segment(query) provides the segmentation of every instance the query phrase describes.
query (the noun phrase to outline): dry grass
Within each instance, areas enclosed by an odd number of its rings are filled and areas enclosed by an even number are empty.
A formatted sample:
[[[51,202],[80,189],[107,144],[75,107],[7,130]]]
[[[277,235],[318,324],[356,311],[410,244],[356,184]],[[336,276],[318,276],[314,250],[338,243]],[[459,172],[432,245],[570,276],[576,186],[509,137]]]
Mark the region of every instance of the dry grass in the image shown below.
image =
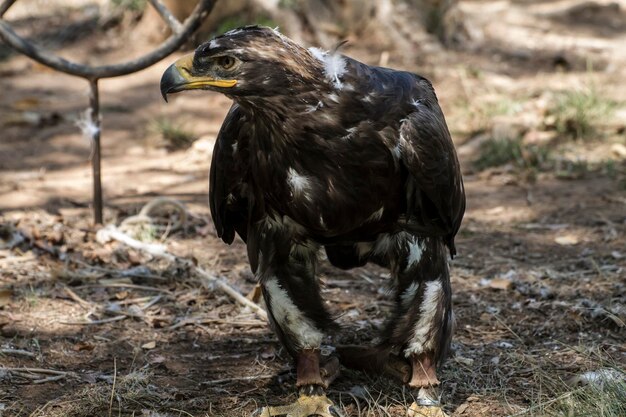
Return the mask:
[[[189,148],[198,137],[191,131],[186,128],[182,123],[173,121],[167,118],[160,117],[152,122],[149,130],[158,135],[161,139],[163,143],[163,146],[170,150],[179,150]]]
[[[141,370],[137,370],[116,378],[115,384],[113,384],[113,375],[108,380],[88,386],[77,392],[62,397],[49,403],[32,414],[33,416],[62,417],[108,416],[122,414],[130,410],[141,408],[153,409],[155,405],[162,403],[162,398],[156,391],[156,387],[150,384],[150,374]]]
[[[556,97],[554,102],[548,113],[553,117],[556,130],[560,134],[564,136],[582,140],[597,138],[601,130],[601,125],[609,119],[616,105],[614,102],[608,99],[595,87],[591,86],[578,90],[560,92]]]

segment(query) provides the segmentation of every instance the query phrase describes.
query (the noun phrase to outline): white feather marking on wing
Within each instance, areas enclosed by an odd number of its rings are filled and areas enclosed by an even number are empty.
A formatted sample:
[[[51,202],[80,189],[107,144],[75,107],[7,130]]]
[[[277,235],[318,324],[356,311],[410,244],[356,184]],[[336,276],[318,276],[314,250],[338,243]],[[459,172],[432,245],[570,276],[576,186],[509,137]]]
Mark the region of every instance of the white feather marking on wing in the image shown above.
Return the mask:
[[[300,174],[293,168],[289,168],[287,173],[288,177],[287,179],[290,185],[294,195],[302,195],[307,197],[311,187],[311,182],[309,178],[305,176]]]
[[[271,312],[279,327],[287,329],[292,336],[296,339],[296,342],[300,348],[309,349],[319,348],[324,336],[315,326],[293,302],[286,291],[278,283],[277,279],[271,278],[265,282],[264,286],[269,295],[271,308]]]
[[[347,134],[343,136],[342,135],[342,139],[347,140],[351,138],[355,131],[356,133],[357,129],[357,126],[346,129]]]
[[[404,353],[406,357],[412,354],[419,354],[431,349],[434,347],[434,340],[427,338],[431,332],[442,296],[442,285],[440,279],[432,281],[426,282],[423,299],[420,308],[420,317],[414,329],[414,332]]]
[[[318,101],[318,102],[315,106],[311,105],[307,105],[305,108],[305,113],[310,113],[314,112],[323,107],[323,103],[322,101]]]
[[[365,221],[366,222],[373,222],[377,221],[381,219],[384,213],[384,206],[381,206],[381,207],[370,215]]]

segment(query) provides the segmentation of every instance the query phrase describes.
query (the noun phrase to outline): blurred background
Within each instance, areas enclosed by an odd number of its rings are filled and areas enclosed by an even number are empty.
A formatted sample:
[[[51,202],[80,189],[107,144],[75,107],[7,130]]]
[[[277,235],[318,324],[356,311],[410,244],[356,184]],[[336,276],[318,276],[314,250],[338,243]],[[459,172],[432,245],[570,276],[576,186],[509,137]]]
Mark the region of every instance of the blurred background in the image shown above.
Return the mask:
[[[458,326],[452,357],[444,371],[447,410],[454,416],[554,415],[617,416],[626,415],[626,336],[626,0],[222,0],[182,50],[139,73],[100,81],[105,223],[118,224],[155,197],[166,196],[184,204],[184,226],[171,228],[182,216],[177,210],[158,212],[159,222],[128,231],[138,240],[163,244],[170,251],[217,273],[246,295],[255,288],[241,241],[228,248],[218,240],[208,214],[207,179],[213,142],[231,102],[223,96],[201,91],[172,96],[169,105],[162,101],[158,83],[163,70],[180,55],[216,35],[248,23],[271,26],[304,45],[331,49],[344,39],[343,53],[367,63],[416,72],[432,80],[459,153],[468,196],[468,209],[459,237],[459,255],[452,263]],[[179,264],[158,261],[140,251],[97,241],[91,213],[91,144],[82,134],[88,103],[88,82],[56,72],[21,55],[0,41],[0,349],[0,409],[11,415],[104,415],[110,411],[136,415],[246,415],[264,402],[279,403],[289,397],[293,374],[288,361],[264,323],[217,292],[202,285]],[[50,52],[84,64],[101,65],[127,61],[153,50],[170,35],[158,14],[145,0],[18,0],[4,17],[16,32]],[[350,330],[341,336],[342,342],[370,342],[385,316],[389,298],[380,288],[388,281],[386,272],[372,267],[340,272],[322,265],[325,294]],[[333,393],[348,415],[401,416],[404,391],[350,373]],[[25,366],[67,372],[61,380],[37,384],[14,369]],[[179,21],[187,17],[197,2],[164,0]],[[142,313],[118,322],[105,319],[138,305]],[[116,404],[109,404],[113,374],[120,377]],[[84,318],[106,321],[93,326],[66,324]],[[147,307],[143,304],[154,291],[163,291],[163,298]],[[257,378],[245,379],[253,368]]]

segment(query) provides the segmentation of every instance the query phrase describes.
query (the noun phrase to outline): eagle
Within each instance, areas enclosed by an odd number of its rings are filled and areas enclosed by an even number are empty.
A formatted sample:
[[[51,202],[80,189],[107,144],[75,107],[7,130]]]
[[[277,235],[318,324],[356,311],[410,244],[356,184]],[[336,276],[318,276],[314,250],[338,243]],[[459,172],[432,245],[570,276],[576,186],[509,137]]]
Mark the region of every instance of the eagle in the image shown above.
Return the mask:
[[[437,371],[449,348],[453,325],[448,257],[456,255],[455,240],[465,209],[465,193],[457,155],[433,86],[427,79],[414,73],[367,65],[335,51],[302,47],[276,30],[258,25],[234,29],[199,46],[194,53],[180,58],[164,72],[160,84],[162,97],[185,90],[200,89],[222,93],[234,101],[217,136],[210,168],[210,209],[218,236],[229,245],[237,234],[246,244],[250,265],[261,287],[271,327],[295,363],[298,399],[294,404],[259,409],[259,416],[339,416],[339,411],[324,394],[342,366],[380,375],[385,374],[418,391],[415,407],[439,409]],[[336,346],[331,356],[320,354],[338,327],[322,298],[316,272],[322,249],[332,265],[345,270],[371,262],[389,268],[393,280],[394,305],[378,343],[371,346]]]

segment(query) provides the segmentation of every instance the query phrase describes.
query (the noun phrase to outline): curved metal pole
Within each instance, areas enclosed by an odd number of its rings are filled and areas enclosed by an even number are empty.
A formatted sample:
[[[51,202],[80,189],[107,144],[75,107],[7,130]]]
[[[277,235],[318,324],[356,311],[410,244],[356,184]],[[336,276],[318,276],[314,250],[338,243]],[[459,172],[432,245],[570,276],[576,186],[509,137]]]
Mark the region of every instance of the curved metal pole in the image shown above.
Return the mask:
[[[172,31],[172,35],[158,48],[150,53],[134,60],[118,64],[93,67],[76,63],[49,53],[19,36],[2,17],[17,0],[4,0],[0,5],[0,38],[16,50],[33,59],[56,70],[72,75],[88,79],[90,86],[90,93],[89,97],[91,112],[91,122],[94,128],[91,132],[91,137],[93,149],[92,159],[93,181],[93,199],[94,219],[96,224],[103,224],[103,204],[101,178],[100,110],[98,83],[98,79],[120,76],[139,71],[159,61],[178,49],[199,26],[211,11],[217,0],[200,0],[192,13],[182,25],[159,0],[149,0]]]
[[[8,10],[17,0],[5,0],[5,2],[1,4],[0,5],[0,19]]]
[[[173,33],[160,47],[148,54],[131,61],[118,64],[93,67],[85,66],[51,54],[20,37],[10,26],[7,22],[0,19],[0,38],[12,47],[27,56],[43,64],[62,72],[92,80],[120,76],[135,72],[150,66],[164,58],[176,50],[185,43],[188,38],[201,24],[211,11],[216,0],[200,0],[193,12],[184,22],[179,33]]]
[[[100,136],[101,128],[99,94],[98,85],[98,80],[89,80],[90,88],[89,100],[91,109],[91,122],[94,127],[92,135],[92,144],[93,148],[92,157],[93,187],[93,198],[94,220],[96,224],[103,224],[103,201],[101,179],[101,151]]]

